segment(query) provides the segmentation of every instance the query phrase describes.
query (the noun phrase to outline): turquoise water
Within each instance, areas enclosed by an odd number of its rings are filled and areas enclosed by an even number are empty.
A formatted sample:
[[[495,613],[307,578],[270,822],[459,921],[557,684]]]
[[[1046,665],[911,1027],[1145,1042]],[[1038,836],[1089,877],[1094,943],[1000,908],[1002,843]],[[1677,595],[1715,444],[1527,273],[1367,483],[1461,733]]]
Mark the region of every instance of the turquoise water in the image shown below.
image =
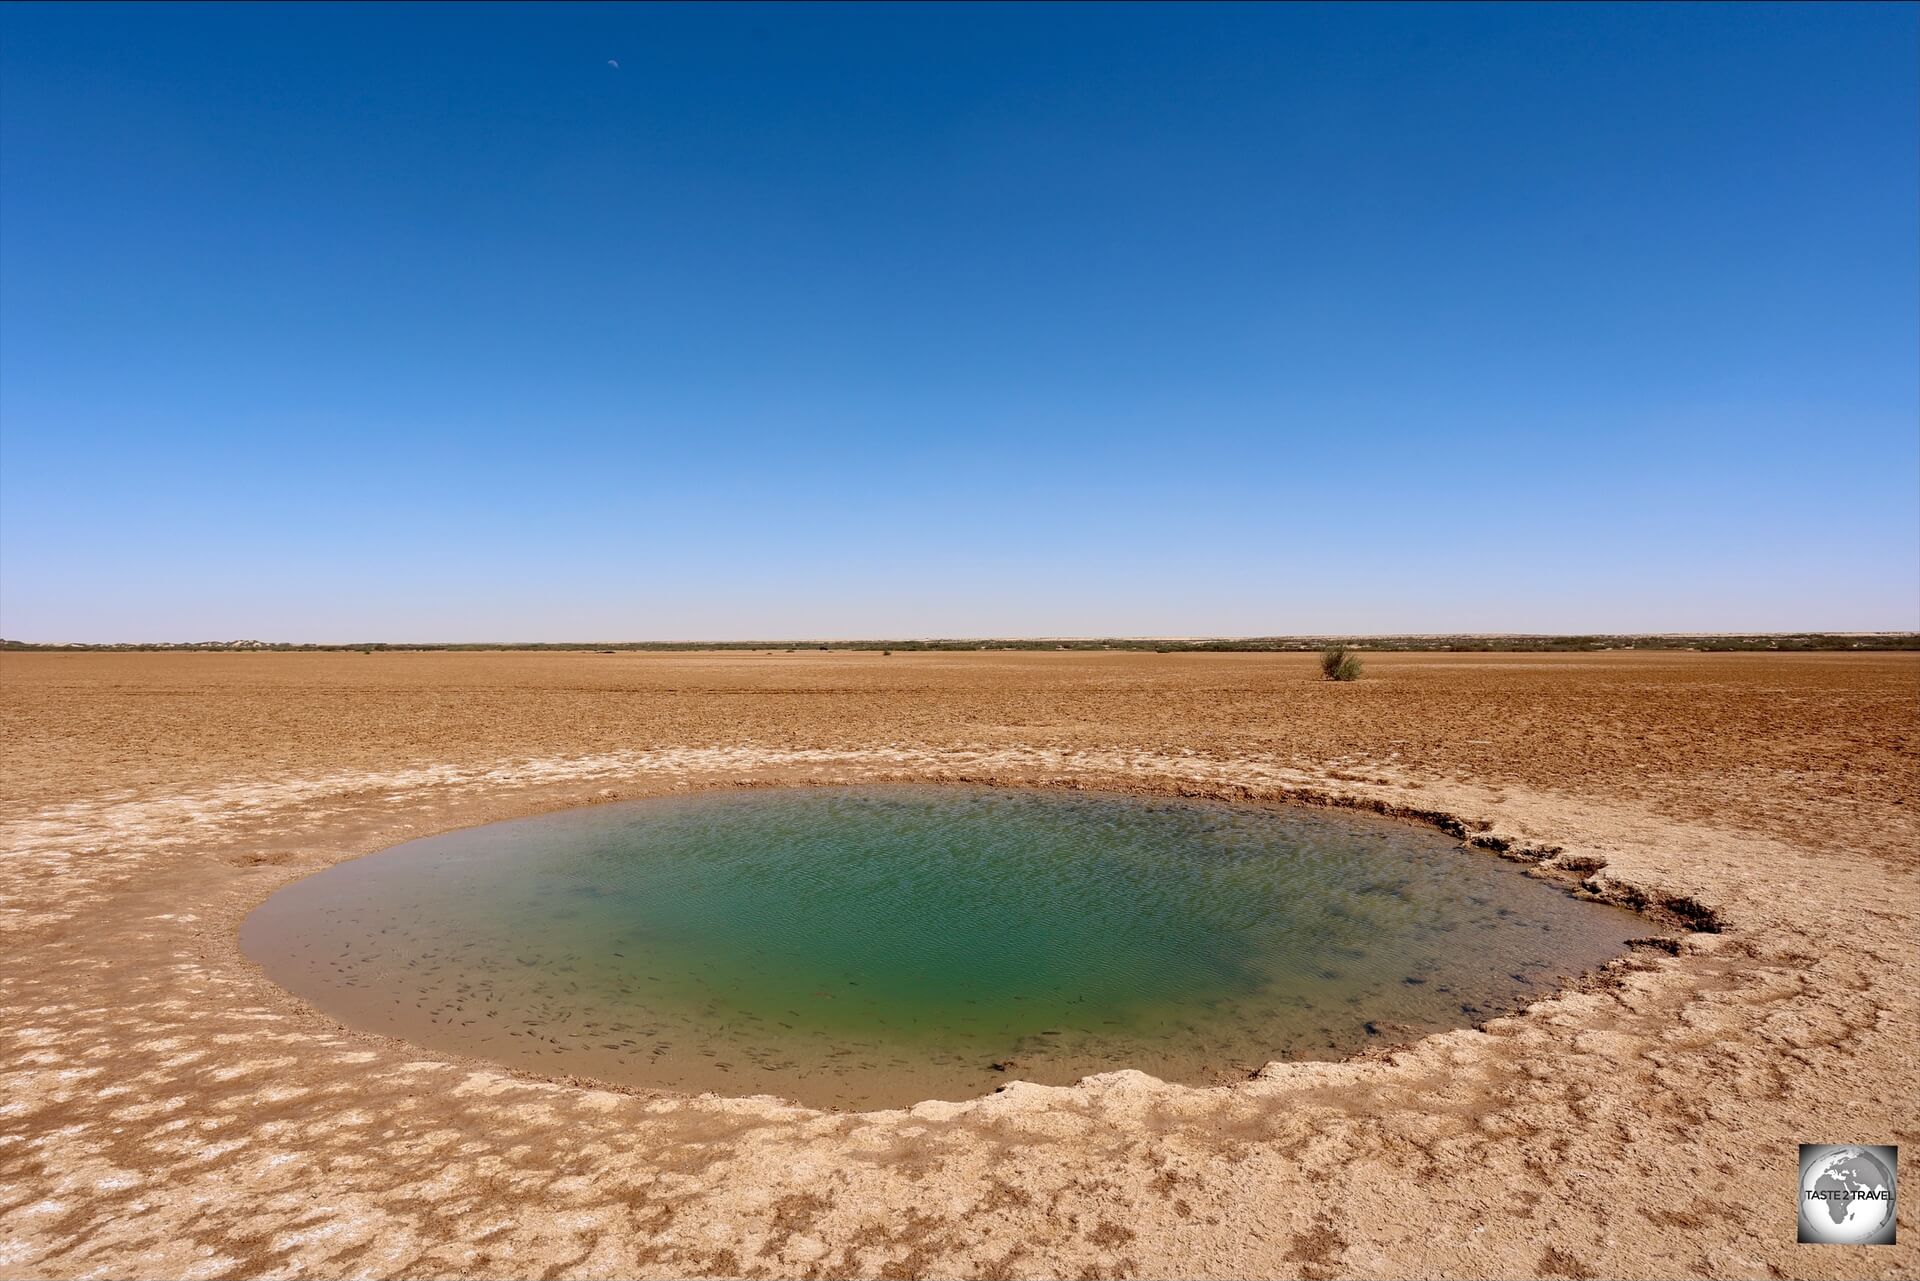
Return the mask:
[[[1623,911],[1584,903],[1428,829],[1346,813],[1033,790],[884,786],[733,791],[595,807],[423,839],[315,874],[276,893],[242,924],[241,945],[278,982],[348,1024],[515,1066],[676,1090],[773,1093],[818,1106],[870,1107],[976,1095],[1014,1078],[1059,1083],[1124,1066],[1191,1083],[1233,1078],[1277,1057],[1328,1058],[1509,1010],[1618,953],[1647,923]]]

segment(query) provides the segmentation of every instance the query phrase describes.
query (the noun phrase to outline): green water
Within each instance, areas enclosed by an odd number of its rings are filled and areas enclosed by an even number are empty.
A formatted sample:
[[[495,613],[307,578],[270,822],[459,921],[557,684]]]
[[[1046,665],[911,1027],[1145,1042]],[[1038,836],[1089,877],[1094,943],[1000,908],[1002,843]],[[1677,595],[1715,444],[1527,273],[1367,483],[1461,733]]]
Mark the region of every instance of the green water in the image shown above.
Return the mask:
[[[428,838],[327,870],[279,891],[242,924],[241,946],[282,985],[352,1025],[515,1066],[678,1090],[771,1093],[821,1106],[898,1106],[929,1097],[966,1098],[1015,1078],[1058,1084],[1124,1066],[1191,1083],[1233,1078],[1277,1057],[1340,1057],[1370,1043],[1468,1023],[1517,1006],[1613,955],[1647,923],[1619,910],[1584,903],[1428,829],[1344,813],[1012,789],[882,786],[724,792],[596,807]]]

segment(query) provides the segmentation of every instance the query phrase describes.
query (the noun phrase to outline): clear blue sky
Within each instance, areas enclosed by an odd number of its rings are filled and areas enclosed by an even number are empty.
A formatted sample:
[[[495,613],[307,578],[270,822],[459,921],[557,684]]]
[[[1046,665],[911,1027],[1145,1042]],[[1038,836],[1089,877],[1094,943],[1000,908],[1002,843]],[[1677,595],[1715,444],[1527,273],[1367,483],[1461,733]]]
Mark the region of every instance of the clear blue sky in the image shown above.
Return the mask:
[[[22,639],[542,639],[957,635],[1920,628],[1920,7],[1773,7],[580,7],[0,7],[0,635]]]

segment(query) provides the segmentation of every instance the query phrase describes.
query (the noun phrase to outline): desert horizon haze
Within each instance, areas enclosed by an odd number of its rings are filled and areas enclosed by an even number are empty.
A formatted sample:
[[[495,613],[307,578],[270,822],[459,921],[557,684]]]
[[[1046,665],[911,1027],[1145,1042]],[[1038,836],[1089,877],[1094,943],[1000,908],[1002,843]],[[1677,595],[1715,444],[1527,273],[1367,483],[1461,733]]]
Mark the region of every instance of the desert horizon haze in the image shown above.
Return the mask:
[[[829,649],[915,652],[969,650],[1145,650],[1199,652],[1305,652],[1338,642],[1387,652],[1460,651],[1548,652],[1686,649],[1720,652],[1765,650],[1786,652],[1920,649],[1920,632],[1877,632],[1568,633],[1332,633],[1285,636],[1051,636],[847,637],[841,636],[732,638],[410,641],[364,638],[346,642],[270,641],[257,639],[88,642],[29,642],[0,636],[0,651],[35,652],[218,651],[222,652],[385,651],[573,651],[586,650],[656,652]]]
[[[0,32],[0,635],[26,640],[484,638],[1920,630],[1920,188],[1915,6],[915,7],[227,7],[5,5]]]

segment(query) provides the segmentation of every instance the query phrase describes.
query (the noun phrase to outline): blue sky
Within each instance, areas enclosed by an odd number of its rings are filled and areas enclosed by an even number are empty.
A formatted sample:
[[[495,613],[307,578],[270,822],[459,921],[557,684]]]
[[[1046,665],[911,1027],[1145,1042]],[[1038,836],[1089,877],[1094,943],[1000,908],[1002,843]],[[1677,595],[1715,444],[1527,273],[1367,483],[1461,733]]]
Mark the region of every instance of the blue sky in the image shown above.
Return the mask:
[[[0,7],[0,635],[21,639],[410,640],[1920,628],[1920,6],[1896,6],[222,7]]]

